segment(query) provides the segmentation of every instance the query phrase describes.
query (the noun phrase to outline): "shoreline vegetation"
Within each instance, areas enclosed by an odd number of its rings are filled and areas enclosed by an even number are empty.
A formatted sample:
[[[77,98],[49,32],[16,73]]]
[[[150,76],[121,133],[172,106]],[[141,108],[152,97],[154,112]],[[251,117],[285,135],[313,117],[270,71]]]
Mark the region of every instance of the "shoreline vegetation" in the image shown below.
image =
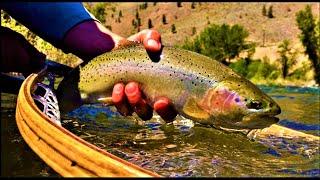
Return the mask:
[[[126,37],[143,29],[150,28],[158,30],[162,35],[162,41],[166,44],[200,53],[213,58],[225,64],[257,85],[286,86],[315,87],[319,87],[319,82],[320,72],[314,70],[320,68],[319,58],[320,56],[320,44],[318,39],[320,38],[320,29],[319,14],[312,13],[312,7],[314,10],[314,3],[310,5],[306,3],[299,6],[291,3],[281,3],[282,5],[270,3],[201,3],[189,2],[178,3],[174,2],[170,3],[158,3],[154,2],[144,3],[113,3],[97,2],[93,3],[85,2],[84,5],[99,21],[112,31]],[[1,25],[12,29],[20,33],[33,45],[40,51],[48,56],[47,58],[72,67],[79,65],[82,61],[77,57],[71,54],[66,54],[34,34],[27,28],[9,16],[3,9],[1,12]],[[249,9],[244,15],[242,11],[238,17],[240,23],[220,22],[215,22],[207,15],[214,13],[211,6],[216,6],[217,12],[224,14],[237,6],[242,9],[247,6],[253,6],[261,8],[259,14],[253,14],[253,10]],[[292,27],[286,27],[290,35],[297,38],[285,37],[281,37],[283,32],[277,32],[280,34],[270,33],[270,27],[264,27],[269,23],[276,20],[288,26],[288,19],[290,15]],[[183,18],[190,17],[200,13],[207,14],[206,17],[201,25],[193,24],[182,25]],[[245,18],[248,21],[254,21],[254,16],[262,16],[261,28],[257,30],[253,30],[246,24],[241,23]],[[119,31],[119,27],[126,23],[133,27],[126,28],[128,32]],[[255,37],[258,30],[262,31],[262,42]],[[282,7],[286,7],[283,13],[278,12]],[[184,26],[190,29],[190,33],[185,31]],[[291,32],[290,29],[296,28],[295,34]],[[175,8],[175,12],[169,11]],[[177,14],[180,10],[182,14]],[[224,11],[219,10],[223,8]]]

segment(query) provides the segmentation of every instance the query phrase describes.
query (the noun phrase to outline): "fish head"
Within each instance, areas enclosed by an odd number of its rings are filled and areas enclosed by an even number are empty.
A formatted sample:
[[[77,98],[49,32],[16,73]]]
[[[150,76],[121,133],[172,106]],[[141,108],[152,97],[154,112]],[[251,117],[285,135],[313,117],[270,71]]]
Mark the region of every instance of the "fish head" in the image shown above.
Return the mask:
[[[243,78],[238,78],[232,77],[214,85],[213,87],[207,90],[205,94],[197,104],[199,108],[209,114],[209,117],[207,119],[207,124],[211,124],[226,128],[235,129],[252,129],[263,128],[269,126],[274,123],[278,122],[279,119],[275,116],[281,113],[281,110],[279,106],[274,100],[259,89],[259,88],[249,81]]]

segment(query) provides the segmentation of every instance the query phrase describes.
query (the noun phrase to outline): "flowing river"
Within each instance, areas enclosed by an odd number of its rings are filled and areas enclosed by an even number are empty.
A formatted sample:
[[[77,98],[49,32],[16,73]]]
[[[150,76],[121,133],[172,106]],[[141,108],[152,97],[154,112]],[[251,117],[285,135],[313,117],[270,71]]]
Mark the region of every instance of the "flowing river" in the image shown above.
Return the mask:
[[[272,138],[265,140],[251,140],[241,133],[232,133],[202,126],[180,116],[173,123],[165,124],[156,114],[151,121],[142,122],[136,116],[124,118],[118,115],[113,108],[108,108],[98,105],[85,105],[67,115],[62,121],[64,127],[89,142],[105,150],[128,161],[167,177],[195,176],[216,177],[320,177],[319,142],[309,143],[291,139]],[[16,96],[2,93],[1,101],[1,176],[60,176],[49,167],[30,149],[21,136],[16,126],[15,119],[15,106]],[[320,105],[319,88],[277,87],[260,86],[260,88],[273,98],[281,106],[282,112],[279,116],[280,120],[278,124],[293,129],[318,136],[320,135]]]

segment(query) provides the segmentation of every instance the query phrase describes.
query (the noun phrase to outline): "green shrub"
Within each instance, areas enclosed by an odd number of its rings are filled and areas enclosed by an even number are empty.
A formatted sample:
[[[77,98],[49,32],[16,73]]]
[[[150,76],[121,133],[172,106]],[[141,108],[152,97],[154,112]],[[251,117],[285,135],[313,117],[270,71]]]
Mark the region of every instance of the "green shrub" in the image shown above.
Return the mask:
[[[248,73],[246,77],[250,79],[255,79],[259,80],[264,79],[264,80],[271,79],[273,80],[279,77],[280,73],[276,66],[270,64],[265,62],[261,62],[261,60],[255,60],[250,63],[248,67]]]
[[[191,43],[192,45],[181,46],[184,47],[191,48],[187,50],[189,50],[197,52],[210,57],[223,63],[227,65],[230,63],[230,60],[238,56],[241,51],[251,49],[253,44],[245,42],[245,38],[249,35],[248,31],[241,26],[236,24],[237,25],[230,26],[226,24],[220,25],[212,24],[206,28],[197,36],[195,38],[192,42],[188,41],[185,43]]]
[[[104,2],[99,2],[97,3],[96,3],[92,6],[86,6],[89,12],[92,13],[103,25],[105,22],[105,15],[106,3]]]
[[[229,67],[233,69],[233,70],[239,74],[240,74],[245,77],[247,76],[248,72],[248,66],[250,62],[251,61],[247,58],[241,58],[241,59],[235,62],[230,64]]]
[[[311,68],[310,67],[307,63],[304,62],[302,66],[302,67],[299,68],[295,70],[290,74],[289,79],[292,80],[306,80],[306,75],[308,71],[310,71]]]

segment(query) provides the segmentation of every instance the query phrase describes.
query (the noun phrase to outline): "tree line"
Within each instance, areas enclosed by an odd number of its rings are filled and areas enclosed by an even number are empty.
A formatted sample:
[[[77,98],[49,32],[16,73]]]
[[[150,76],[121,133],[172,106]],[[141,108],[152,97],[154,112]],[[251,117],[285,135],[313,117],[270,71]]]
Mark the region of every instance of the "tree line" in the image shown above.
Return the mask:
[[[308,69],[305,64],[302,68],[290,72],[290,70],[297,62],[297,52],[293,51],[290,40],[285,40],[280,43],[278,47],[278,52],[281,57],[277,60],[281,65],[280,69],[274,65],[268,64],[267,57],[259,61],[252,61],[252,56],[255,50],[256,43],[250,43],[245,41],[249,34],[247,30],[240,25],[236,24],[232,26],[225,24],[219,25],[211,24],[192,40],[186,39],[184,43],[181,47],[188,50],[203,54],[221,62],[231,67],[241,74],[249,78],[256,76],[259,78],[264,78],[275,79],[280,76],[284,79],[289,78],[303,79]],[[319,41],[320,37],[320,21],[315,19],[312,13],[311,8],[308,4],[305,9],[296,13],[296,23],[301,32],[299,37],[305,49],[305,53],[308,57],[311,63],[315,73],[314,80],[315,78],[316,83],[320,85],[320,65],[319,61],[320,53],[320,45]],[[242,58],[234,63],[230,61],[238,57],[242,51],[247,51],[247,57]]]

